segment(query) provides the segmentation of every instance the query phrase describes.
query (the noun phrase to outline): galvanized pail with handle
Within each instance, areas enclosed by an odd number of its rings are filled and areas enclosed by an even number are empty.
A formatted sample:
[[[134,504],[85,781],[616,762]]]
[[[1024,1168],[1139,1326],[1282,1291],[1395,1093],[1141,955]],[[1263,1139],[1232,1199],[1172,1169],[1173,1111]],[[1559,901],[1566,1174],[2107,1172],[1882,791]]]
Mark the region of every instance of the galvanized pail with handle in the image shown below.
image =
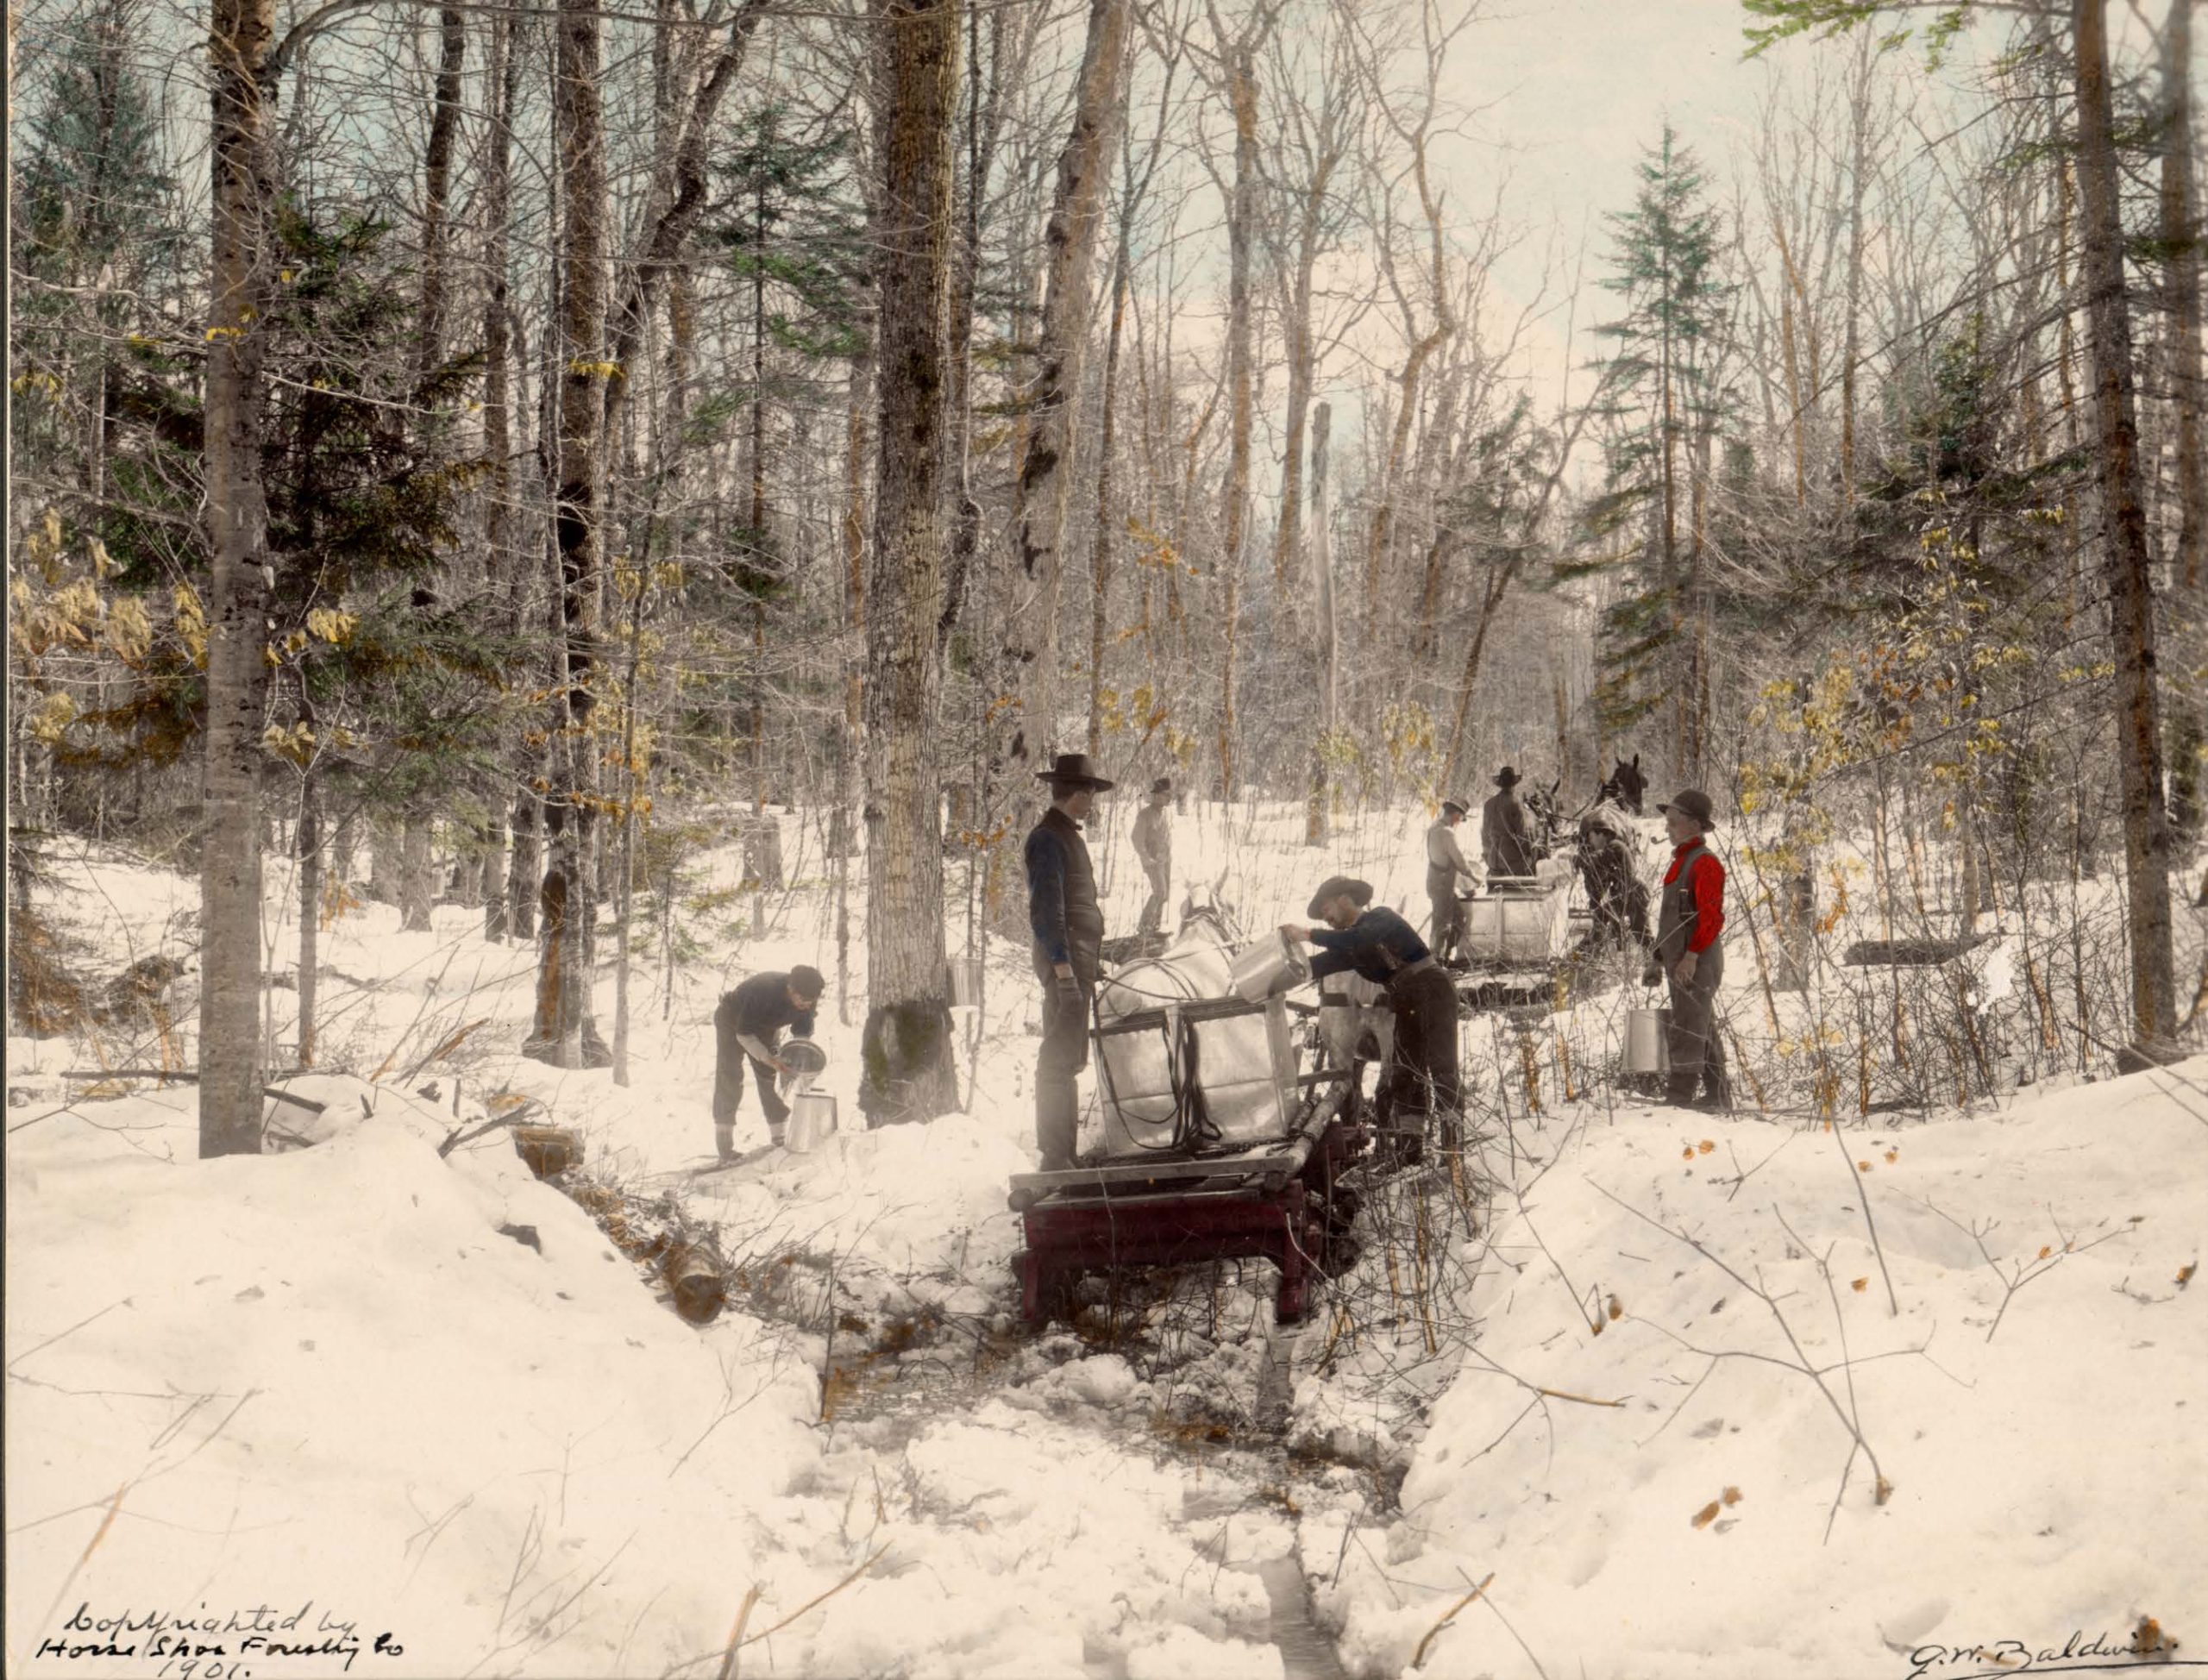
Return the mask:
[[[1295,987],[1309,977],[1309,963],[1301,950],[1276,931],[1262,937],[1232,960],[1232,982],[1234,992],[1245,1001],[1258,1002]]]
[[[777,1056],[789,1071],[782,1077],[785,1088],[800,1094],[808,1091],[825,1070],[828,1061],[826,1050],[814,1039],[794,1037],[777,1047]]]
[[[1665,1008],[1641,1006],[1628,1011],[1623,1069],[1629,1075],[1661,1075],[1668,1072],[1668,1031],[1671,1012]]]

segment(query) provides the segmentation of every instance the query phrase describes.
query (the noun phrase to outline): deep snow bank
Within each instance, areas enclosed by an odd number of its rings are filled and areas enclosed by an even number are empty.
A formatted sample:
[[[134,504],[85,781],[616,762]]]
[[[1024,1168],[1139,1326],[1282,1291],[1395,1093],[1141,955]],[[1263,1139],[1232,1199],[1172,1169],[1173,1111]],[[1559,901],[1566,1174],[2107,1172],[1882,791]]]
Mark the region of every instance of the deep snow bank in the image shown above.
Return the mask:
[[[386,1632],[405,1654],[362,1657],[369,1673],[656,1671],[698,1651],[683,1638],[721,1627],[753,1582],[787,1609],[831,1581],[834,1560],[790,1558],[771,1542],[787,1485],[815,1456],[806,1428],[819,1393],[813,1370],[767,1327],[734,1315],[702,1336],[665,1312],[579,1208],[530,1177],[502,1135],[440,1160],[449,1118],[387,1088],[332,1077],[293,1087],[329,1103],[329,1141],[284,1157],[197,1161],[190,1094],[135,1097],[15,1123],[9,1189],[9,1654],[13,1672],[154,1673],[159,1662],[37,1659],[81,1604],[92,1618],[311,1608],[304,1625],[349,1621],[367,1643]],[[255,1663],[255,1674],[334,1671],[321,1666]]]
[[[2208,1341],[2201,1287],[2178,1282],[2199,1255],[2208,1170],[2208,1060],[2169,1072],[2047,1094],[2003,1115],[1877,1131],[1802,1130],[1644,1109],[1572,1130],[1514,1201],[1498,1199],[1494,1261],[1473,1295],[1482,1334],[1414,1457],[1394,1528],[1346,1545],[1341,1521],[1306,1520],[1302,1550],[1353,1668],[1395,1675],[1452,1606],[1490,1574],[1493,1606],[1469,1604],[1430,1643],[1426,1671],[1450,1675],[1583,1674],[1593,1680],[1801,1675],[1902,1677],[1940,1650],[2010,1640],[2058,1652],[2073,1632],[2123,1645],[2143,1614],[2188,1645],[2208,1639],[2203,1576]],[[1893,1312],[1856,1192],[1866,1192],[1900,1312]],[[1581,1308],[1601,1300],[1599,1335]],[[1855,1422],[1878,1466],[1856,1453]]]

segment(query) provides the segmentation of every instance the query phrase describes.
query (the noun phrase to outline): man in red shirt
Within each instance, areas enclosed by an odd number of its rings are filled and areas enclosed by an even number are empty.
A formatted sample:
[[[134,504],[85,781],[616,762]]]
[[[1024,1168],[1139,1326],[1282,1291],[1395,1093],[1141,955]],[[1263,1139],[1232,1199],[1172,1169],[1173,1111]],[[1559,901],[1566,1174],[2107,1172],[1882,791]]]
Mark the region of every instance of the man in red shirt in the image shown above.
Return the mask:
[[[1723,978],[1724,869],[1706,845],[1706,834],[1714,825],[1712,802],[1705,792],[1689,788],[1659,807],[1676,852],[1664,880],[1654,950],[1642,979],[1645,985],[1668,980],[1671,1007],[1668,1101],[1723,1113],[1731,1107],[1730,1088],[1716,1020],[1716,1000]],[[1694,1100],[1697,1083],[1704,1088],[1701,1102]]]

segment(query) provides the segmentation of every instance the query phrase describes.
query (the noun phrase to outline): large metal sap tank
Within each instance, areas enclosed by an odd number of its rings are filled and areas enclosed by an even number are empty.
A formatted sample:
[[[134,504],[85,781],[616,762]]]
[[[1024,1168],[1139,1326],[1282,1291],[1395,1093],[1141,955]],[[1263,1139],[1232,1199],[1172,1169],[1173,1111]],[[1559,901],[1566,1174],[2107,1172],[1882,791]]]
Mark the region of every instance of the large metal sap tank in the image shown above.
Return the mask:
[[[1235,1013],[1188,1019],[1182,1006],[1233,1001],[1234,951],[1214,930],[1201,926],[1188,931],[1163,954],[1130,964],[1105,981],[1097,997],[1098,1052],[1096,1095],[1101,1135],[1095,1144],[1107,1157],[1138,1157],[1173,1149],[1183,1106],[1198,1092],[1208,1127],[1196,1141],[1200,1148],[1241,1148],[1283,1136],[1295,1107],[1295,1061],[1284,1001],[1276,995],[1263,1004],[1237,1004]],[[1152,1012],[1164,1012],[1157,1023],[1115,1033],[1113,1025]]]

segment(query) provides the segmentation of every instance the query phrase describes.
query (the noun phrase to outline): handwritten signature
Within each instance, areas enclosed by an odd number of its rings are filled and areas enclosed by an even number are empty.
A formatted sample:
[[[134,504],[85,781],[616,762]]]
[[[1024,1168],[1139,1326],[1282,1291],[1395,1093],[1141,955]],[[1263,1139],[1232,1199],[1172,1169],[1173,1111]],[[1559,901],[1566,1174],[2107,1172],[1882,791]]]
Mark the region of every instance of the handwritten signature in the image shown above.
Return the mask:
[[[358,1623],[325,1609],[311,1622],[312,1600],[291,1612],[265,1603],[248,1609],[210,1613],[203,1604],[195,1614],[154,1608],[95,1614],[86,1601],[63,1623],[60,1636],[44,1639],[34,1651],[34,1660],[134,1659],[156,1665],[154,1674],[180,1680],[249,1680],[248,1660],[266,1664],[306,1658],[336,1658],[347,1673],[364,1651],[385,1657],[400,1657],[405,1649],[389,1630],[366,1634]]]
[[[2089,1638],[2080,1630],[2072,1632],[2061,1646],[2035,1646],[2023,1639],[2007,1639],[1967,1646],[1924,1645],[1910,1651],[1908,1680],[1983,1680],[1986,1677],[2017,1675],[2030,1672],[2084,1671],[2121,1665],[2128,1668],[2146,1660],[2160,1666],[2186,1668],[2208,1667],[2208,1661],[2177,1658],[2178,1641],[2167,1639],[2152,1620],[2142,1620],[2138,1628],[2129,1633],[2102,1632]]]

